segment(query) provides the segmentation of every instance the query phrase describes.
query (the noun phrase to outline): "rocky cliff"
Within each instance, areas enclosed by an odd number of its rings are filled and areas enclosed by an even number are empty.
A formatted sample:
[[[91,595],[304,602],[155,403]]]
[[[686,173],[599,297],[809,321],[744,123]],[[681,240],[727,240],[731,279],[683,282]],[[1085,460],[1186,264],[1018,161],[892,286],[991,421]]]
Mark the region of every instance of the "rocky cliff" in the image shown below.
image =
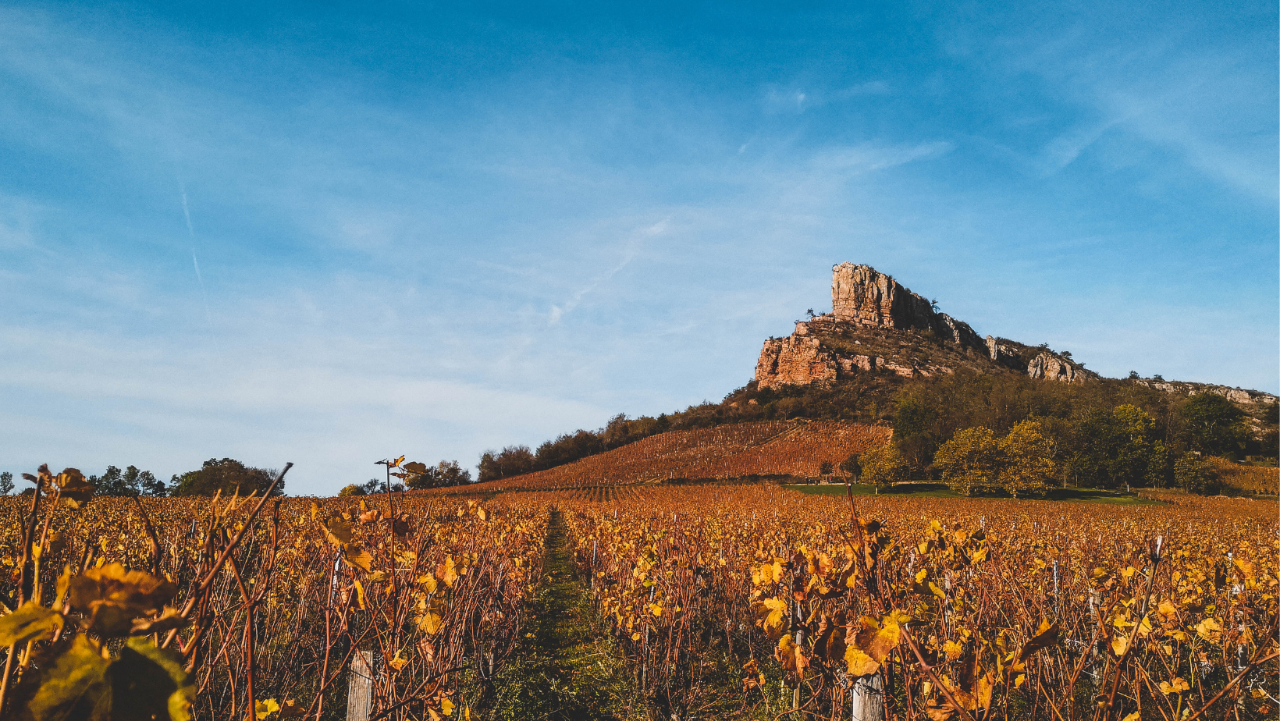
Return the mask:
[[[1044,346],[1030,347],[1005,339],[979,336],[969,325],[937,310],[932,302],[901,285],[893,278],[866,265],[843,263],[833,267],[832,312],[797,323],[792,336],[766,340],[757,364],[755,379],[761,389],[791,384],[830,383],[860,373],[889,373],[903,378],[924,377],[952,373],[963,366],[979,372],[1024,372],[1030,376],[1064,382],[1082,382],[1097,376],[1065,354],[1055,353]]]

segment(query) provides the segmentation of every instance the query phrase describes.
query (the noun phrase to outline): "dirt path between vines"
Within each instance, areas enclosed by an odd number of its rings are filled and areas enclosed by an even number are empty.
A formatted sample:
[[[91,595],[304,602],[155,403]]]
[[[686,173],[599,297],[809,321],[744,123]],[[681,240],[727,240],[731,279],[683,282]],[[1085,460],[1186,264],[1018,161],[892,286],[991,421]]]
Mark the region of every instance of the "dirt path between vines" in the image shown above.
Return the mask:
[[[536,594],[526,611],[525,638],[496,680],[493,718],[533,721],[571,719],[632,721],[647,718],[643,701],[636,693],[632,671],[619,655],[612,637],[594,614],[586,581],[579,578],[560,512],[551,510],[543,572]]]

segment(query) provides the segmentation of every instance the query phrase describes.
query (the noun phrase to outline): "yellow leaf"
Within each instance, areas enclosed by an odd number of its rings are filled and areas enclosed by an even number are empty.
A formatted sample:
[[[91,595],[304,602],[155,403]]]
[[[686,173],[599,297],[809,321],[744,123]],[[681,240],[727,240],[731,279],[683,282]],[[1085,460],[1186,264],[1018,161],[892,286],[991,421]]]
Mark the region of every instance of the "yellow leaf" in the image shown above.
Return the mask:
[[[487,521],[487,514],[484,508],[479,508],[476,513],[477,517],[482,521]]]
[[[358,605],[361,610],[366,610],[365,595],[363,586],[359,580],[355,580],[354,585],[357,595]]]
[[[419,617],[418,624],[423,631],[429,635],[433,635],[439,630],[442,620],[439,614],[432,612],[428,612]]]
[[[348,544],[342,547],[342,554],[345,561],[353,566],[358,567],[367,572],[371,571],[372,557],[370,553],[358,545],[352,544]]]
[[[1164,600],[1159,603],[1157,610],[1159,614],[1167,620],[1171,620],[1177,617],[1177,609],[1169,600]]]
[[[766,611],[764,621],[764,625],[767,629],[777,629],[782,625],[784,613],[786,612],[787,606],[785,601],[775,598],[770,598],[765,600],[762,604]]]
[[[879,668],[879,663],[855,646],[850,645],[846,648],[845,659],[848,665],[847,671],[850,676],[859,677],[866,676],[876,672]]]
[[[1208,641],[1216,643],[1220,638],[1222,627],[1215,619],[1209,617],[1200,622],[1195,628],[1198,635]]]
[[[641,637],[640,633],[636,632],[631,635],[631,639],[634,643],[634,641],[639,641]]]
[[[255,717],[261,721],[278,712],[280,708],[275,698],[255,702]]]
[[[947,641],[944,645],[943,649],[949,661],[960,657],[963,653],[963,649],[962,645],[954,641]]]
[[[454,708],[454,704],[447,698],[443,698],[441,702],[441,709],[446,716],[451,715]]]
[[[459,577],[456,571],[456,567],[452,555],[448,555],[445,561],[438,570],[439,575],[446,585],[451,588]]]
[[[1025,674],[1019,674],[1016,678],[1014,684],[1015,689],[1019,688],[1026,680]]]
[[[1141,721],[1141,713],[1136,711],[1125,716],[1121,721]]]
[[[396,671],[400,671],[408,663],[408,659],[404,658],[401,654],[400,650],[397,650],[392,659],[387,664]]]
[[[30,641],[39,641],[51,638],[64,624],[64,617],[52,609],[46,608],[30,600],[12,613],[0,617],[0,646],[5,647]]]
[[[987,709],[990,705],[994,688],[989,675],[984,675],[977,680],[975,691],[977,703],[982,709]]]
[[[1181,693],[1190,689],[1189,685],[1185,680],[1180,677],[1176,677],[1167,682],[1160,682],[1159,685],[1161,692],[1167,695],[1176,695]]]
[[[1112,638],[1111,647],[1114,653],[1117,657],[1122,656],[1128,648],[1129,644],[1129,638],[1121,634],[1117,634]]]
[[[1144,637],[1150,634],[1152,630],[1152,625],[1149,616],[1144,616],[1138,627],[1137,634],[1140,636]]]

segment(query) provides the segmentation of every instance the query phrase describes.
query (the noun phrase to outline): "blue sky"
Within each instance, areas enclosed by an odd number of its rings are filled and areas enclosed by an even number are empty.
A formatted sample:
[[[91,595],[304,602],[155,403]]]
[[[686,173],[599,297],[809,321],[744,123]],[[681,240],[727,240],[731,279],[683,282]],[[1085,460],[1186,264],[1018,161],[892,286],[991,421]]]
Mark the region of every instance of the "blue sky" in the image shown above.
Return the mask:
[[[720,397],[749,381],[763,338],[787,334],[806,308],[829,309],[830,266],[844,260],[873,264],[984,333],[1065,349],[1105,376],[1137,372],[1280,392],[1276,3],[916,4],[640,4],[617,10],[614,3],[410,4],[346,10],[309,4],[7,5],[0,7],[0,469],[137,464],[165,478],[224,455],[266,467],[294,461],[290,492],[328,493],[375,475],[374,461],[393,454],[474,465],[482,450],[602,425],[613,413],[653,414]]]

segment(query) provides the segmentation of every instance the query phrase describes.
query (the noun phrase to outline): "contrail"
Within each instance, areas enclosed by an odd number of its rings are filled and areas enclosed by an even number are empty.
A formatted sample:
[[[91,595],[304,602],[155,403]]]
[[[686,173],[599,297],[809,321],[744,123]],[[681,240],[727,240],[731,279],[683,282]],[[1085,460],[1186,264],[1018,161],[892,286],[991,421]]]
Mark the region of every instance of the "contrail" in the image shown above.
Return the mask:
[[[189,234],[191,256],[192,254],[193,265],[201,292],[207,321],[212,327],[212,320],[207,295],[198,263],[194,245],[195,240],[194,233],[189,211],[187,195],[185,189],[185,185],[179,175],[178,180],[184,217]]]

